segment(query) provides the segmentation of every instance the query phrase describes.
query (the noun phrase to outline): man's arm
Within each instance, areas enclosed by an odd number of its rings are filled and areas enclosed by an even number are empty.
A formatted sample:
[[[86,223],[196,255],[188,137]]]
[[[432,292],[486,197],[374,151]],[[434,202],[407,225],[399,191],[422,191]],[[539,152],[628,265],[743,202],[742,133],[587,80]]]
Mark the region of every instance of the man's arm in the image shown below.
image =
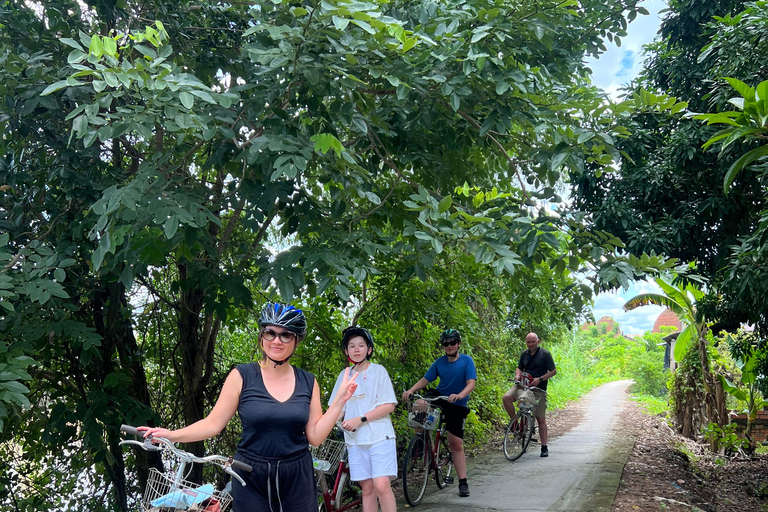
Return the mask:
[[[557,370],[555,369],[552,370],[539,377],[533,379],[531,385],[535,387],[539,385],[542,381],[545,381],[557,374]]]
[[[469,379],[466,381],[466,385],[460,393],[450,395],[448,398],[448,402],[455,402],[462,399],[466,397],[474,390],[476,383],[476,379]]]
[[[403,393],[402,398],[403,401],[407,401],[415,392],[420,390],[426,387],[430,383],[426,378],[422,377],[417,383],[408,390]]]

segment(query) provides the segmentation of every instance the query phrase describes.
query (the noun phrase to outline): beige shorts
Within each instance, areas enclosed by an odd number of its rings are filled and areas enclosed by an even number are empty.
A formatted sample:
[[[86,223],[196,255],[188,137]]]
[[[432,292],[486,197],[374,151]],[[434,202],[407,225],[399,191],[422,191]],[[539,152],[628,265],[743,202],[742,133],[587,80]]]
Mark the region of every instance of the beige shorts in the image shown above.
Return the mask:
[[[538,403],[533,410],[533,415],[538,418],[544,418],[546,410],[547,404],[546,394],[536,390],[532,390],[528,393],[532,393],[537,400],[538,398]],[[505,393],[505,397],[512,396],[514,401],[518,401],[519,397],[526,391],[518,385],[514,385],[510,390]]]

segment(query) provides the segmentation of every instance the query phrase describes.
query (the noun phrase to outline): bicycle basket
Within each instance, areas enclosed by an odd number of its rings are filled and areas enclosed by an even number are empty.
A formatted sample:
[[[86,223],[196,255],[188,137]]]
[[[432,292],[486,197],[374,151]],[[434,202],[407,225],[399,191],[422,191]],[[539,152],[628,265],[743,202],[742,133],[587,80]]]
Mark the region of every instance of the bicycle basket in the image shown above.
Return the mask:
[[[408,414],[408,426],[414,428],[420,428],[428,430],[432,430],[436,428],[439,422],[440,408],[424,400],[417,399],[407,402]]]
[[[311,446],[310,449],[313,460],[313,465],[316,471],[327,474],[335,474],[346,446],[344,441],[327,439],[318,447]]]
[[[176,481],[173,475],[159,472],[156,468],[150,468],[148,478],[142,501],[142,512],[174,512],[178,511],[199,512],[225,512],[232,500],[232,495],[214,489],[211,484],[200,486],[185,480]]]

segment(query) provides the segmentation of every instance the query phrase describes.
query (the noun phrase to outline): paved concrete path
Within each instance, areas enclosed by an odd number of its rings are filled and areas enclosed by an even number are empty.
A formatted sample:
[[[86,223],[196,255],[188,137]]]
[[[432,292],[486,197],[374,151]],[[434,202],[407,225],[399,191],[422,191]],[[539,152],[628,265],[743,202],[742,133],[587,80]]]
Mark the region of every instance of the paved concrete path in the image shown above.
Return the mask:
[[[579,406],[586,408],[583,421],[564,435],[548,440],[550,457],[541,459],[539,445],[529,447],[529,451],[515,462],[507,461],[501,450],[489,452],[467,462],[471,496],[467,498],[459,498],[456,484],[439,491],[430,478],[425,497],[416,509],[420,512],[449,511],[586,512],[610,512],[624,466],[632,449],[635,440],[619,432],[618,422],[621,412],[627,405],[626,390],[632,381],[617,381],[596,388],[580,400]],[[410,509],[403,498],[398,503],[398,510]]]

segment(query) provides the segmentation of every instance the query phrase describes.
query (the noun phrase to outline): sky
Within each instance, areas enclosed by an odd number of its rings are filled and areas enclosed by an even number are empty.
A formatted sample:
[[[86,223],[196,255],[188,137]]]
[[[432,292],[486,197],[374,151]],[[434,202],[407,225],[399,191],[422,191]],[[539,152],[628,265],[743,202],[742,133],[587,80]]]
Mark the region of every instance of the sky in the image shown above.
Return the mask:
[[[652,41],[657,33],[660,22],[659,11],[667,7],[665,0],[646,0],[640,4],[650,12],[649,16],[638,16],[628,27],[628,35],[621,39],[621,47],[610,44],[607,51],[597,59],[588,59],[587,63],[593,71],[593,83],[604,90],[613,98],[617,98],[620,87],[630,82],[641,70],[643,61],[642,46]],[[629,289],[611,293],[602,293],[596,297],[593,308],[594,317],[597,321],[604,316],[610,316],[618,322],[625,335],[638,335],[652,329],[655,319],[663,311],[662,307],[649,305],[638,308],[630,312],[624,312],[622,306],[629,299],[641,293],[656,292],[661,291],[654,282],[640,282],[632,283]]]

